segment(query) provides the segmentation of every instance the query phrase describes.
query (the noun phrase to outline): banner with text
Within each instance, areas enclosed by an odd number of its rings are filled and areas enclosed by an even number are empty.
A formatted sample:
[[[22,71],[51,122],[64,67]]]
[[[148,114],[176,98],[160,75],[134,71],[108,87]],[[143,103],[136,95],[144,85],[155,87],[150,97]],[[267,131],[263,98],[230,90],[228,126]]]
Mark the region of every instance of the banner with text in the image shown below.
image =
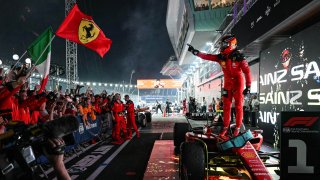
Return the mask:
[[[279,113],[282,111],[319,111],[320,107],[320,72],[319,68],[320,62],[320,45],[319,47],[320,38],[319,34],[320,30],[320,23],[318,23],[293,36],[287,40],[262,52],[260,62],[260,95],[259,93],[260,107],[258,125],[260,127],[264,130],[264,136],[267,141],[274,143],[274,145],[278,146],[279,136],[278,128]]]
[[[179,80],[171,79],[145,79],[143,80],[137,80],[137,88],[140,89],[172,89],[181,88],[183,82]]]

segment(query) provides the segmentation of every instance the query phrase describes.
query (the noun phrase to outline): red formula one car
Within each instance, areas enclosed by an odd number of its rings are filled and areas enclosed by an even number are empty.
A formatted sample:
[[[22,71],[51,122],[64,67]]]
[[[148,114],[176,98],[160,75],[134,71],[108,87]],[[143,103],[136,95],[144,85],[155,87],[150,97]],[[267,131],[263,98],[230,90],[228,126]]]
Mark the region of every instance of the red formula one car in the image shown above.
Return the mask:
[[[266,166],[279,166],[279,164],[274,164],[270,165],[265,163],[270,155],[274,155],[279,153],[269,153],[269,154],[260,152],[260,148],[263,141],[262,130],[245,131],[244,126],[242,128],[242,133],[235,137],[229,136],[229,139],[221,139],[218,135],[223,125],[221,117],[214,120],[209,126],[209,123],[203,127],[191,128],[190,122],[186,123],[176,123],[174,127],[174,143],[176,153],[179,153],[179,170],[180,178],[184,180],[193,180],[208,179],[212,180],[225,179],[246,179],[267,180],[271,180],[272,178],[267,169]],[[229,135],[231,135],[235,125],[231,125]]]

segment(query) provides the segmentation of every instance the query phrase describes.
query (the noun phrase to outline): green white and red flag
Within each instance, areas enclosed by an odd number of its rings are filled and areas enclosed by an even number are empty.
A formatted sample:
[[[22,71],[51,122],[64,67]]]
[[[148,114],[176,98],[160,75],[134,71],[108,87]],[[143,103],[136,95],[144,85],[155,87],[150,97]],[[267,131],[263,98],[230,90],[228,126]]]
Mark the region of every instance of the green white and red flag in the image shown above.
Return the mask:
[[[44,90],[46,85],[48,81],[49,75],[51,56],[51,44],[53,37],[53,32],[51,28],[49,28],[46,30],[34,41],[32,43],[28,48],[28,52],[30,57],[31,57],[32,64],[34,64],[36,69],[40,75],[42,75],[43,78],[41,82],[41,87],[38,93],[40,93]]]

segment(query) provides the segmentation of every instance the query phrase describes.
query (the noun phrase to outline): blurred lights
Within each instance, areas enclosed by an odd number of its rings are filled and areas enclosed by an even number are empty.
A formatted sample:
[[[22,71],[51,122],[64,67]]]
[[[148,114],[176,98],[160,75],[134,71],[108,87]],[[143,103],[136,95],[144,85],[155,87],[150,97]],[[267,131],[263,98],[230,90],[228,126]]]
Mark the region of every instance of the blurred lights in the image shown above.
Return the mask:
[[[110,87],[114,87],[137,88],[137,85],[121,84],[114,84],[104,83],[88,82],[72,81],[72,84],[73,83],[77,85],[84,85],[91,86],[89,85],[96,86],[103,86],[108,87],[106,86],[110,85]],[[60,82],[66,83],[70,83],[71,81],[68,81],[67,79],[56,77],[51,77],[50,79]],[[32,73],[32,77],[39,78],[43,78],[43,75],[42,75],[38,73]],[[32,62],[30,58],[26,58],[24,63],[31,64]],[[15,54],[12,56],[14,60],[19,60],[19,55]],[[9,70],[9,68],[5,66],[3,69],[5,71]],[[199,62],[195,62],[192,64],[195,64],[196,66],[200,63]],[[0,66],[3,63],[1,59],[0,60]],[[195,67],[194,65],[193,68]],[[39,82],[40,84],[40,81]]]
[[[12,60],[18,60],[19,59],[19,55],[15,54],[14,54],[12,58],[14,59]]]
[[[26,58],[25,61],[27,64],[31,64],[31,59],[30,58]]]

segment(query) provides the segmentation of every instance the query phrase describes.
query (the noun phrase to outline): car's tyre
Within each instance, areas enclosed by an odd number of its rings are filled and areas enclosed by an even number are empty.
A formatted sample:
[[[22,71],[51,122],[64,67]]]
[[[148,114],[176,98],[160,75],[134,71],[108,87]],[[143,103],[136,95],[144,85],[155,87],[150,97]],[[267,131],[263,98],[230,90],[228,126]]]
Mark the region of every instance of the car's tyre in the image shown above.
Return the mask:
[[[180,175],[180,179],[185,180],[197,180],[204,179],[205,177],[205,165],[206,167],[205,154],[204,149],[201,143],[197,142],[185,142],[181,144],[180,151],[181,151],[180,156],[179,171]]]
[[[187,123],[175,123],[174,128],[173,138],[174,140],[174,146],[179,147],[180,147],[180,144],[185,141],[185,136],[186,132],[188,132],[190,128],[189,129],[189,124]]]
[[[146,118],[143,118],[141,121],[141,127],[146,127],[147,126],[147,122]]]
[[[149,112],[145,112],[147,122],[150,123],[152,120],[152,114]]]
[[[138,115],[140,125],[142,126],[140,127],[146,127],[147,126],[147,122],[145,114],[141,113]]]

